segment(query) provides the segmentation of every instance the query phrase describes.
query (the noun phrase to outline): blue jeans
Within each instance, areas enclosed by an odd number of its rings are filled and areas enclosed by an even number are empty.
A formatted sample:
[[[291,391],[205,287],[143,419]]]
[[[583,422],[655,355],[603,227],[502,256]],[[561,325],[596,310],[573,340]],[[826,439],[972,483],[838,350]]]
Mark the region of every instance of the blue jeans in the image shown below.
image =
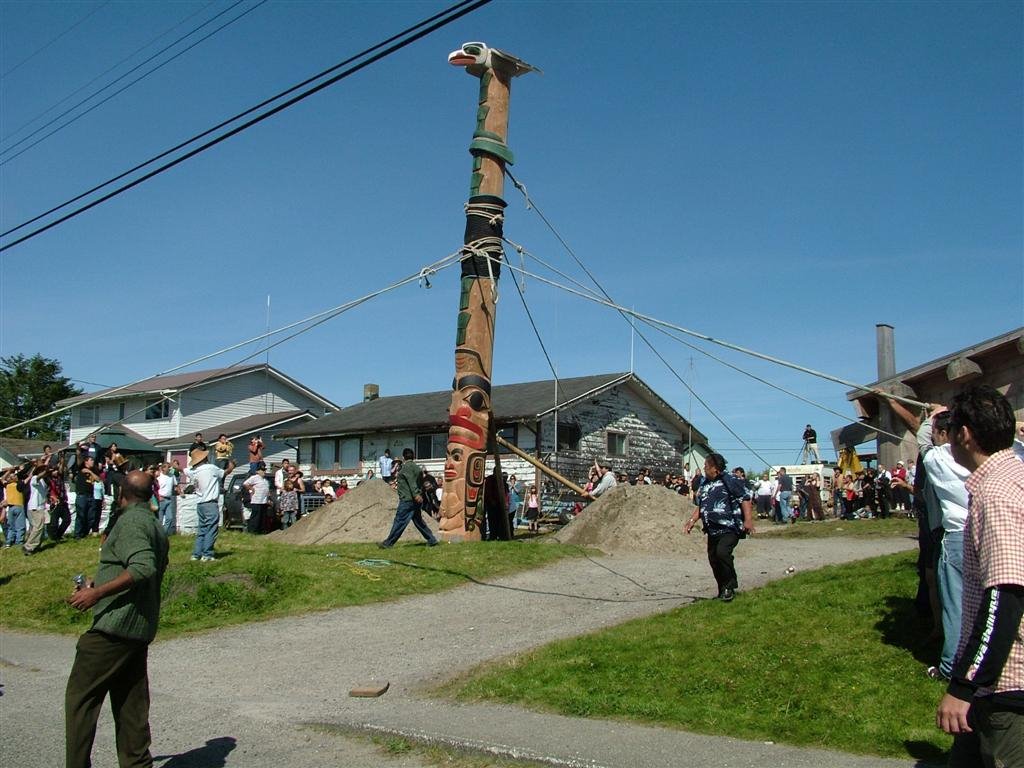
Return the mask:
[[[92,506],[92,499],[84,494],[77,494],[75,500],[74,538],[87,537],[91,529],[90,513]]]
[[[779,491],[779,503],[780,507],[779,511],[780,521],[784,523],[788,522],[791,516],[791,510],[789,503],[792,492],[788,491]]]
[[[941,672],[946,676],[950,676],[953,661],[960,637],[961,623],[963,577],[962,568],[963,546],[963,531],[945,533],[941,542],[941,547],[937,570],[938,588],[944,637],[939,666]]]
[[[410,522],[410,520],[428,543],[436,541],[431,531],[422,518],[420,507],[415,501],[400,500],[396,512],[391,531],[383,543],[390,546],[397,542]]]
[[[172,497],[160,500],[158,504],[158,518],[163,526],[166,535],[173,535],[176,531],[176,497]]]
[[[26,530],[26,518],[24,506],[18,505],[12,505],[7,507],[7,521],[5,525],[5,543],[9,546],[17,544],[23,544]]]
[[[197,503],[198,530],[192,556],[213,558],[215,542],[219,531],[220,513],[217,500]]]

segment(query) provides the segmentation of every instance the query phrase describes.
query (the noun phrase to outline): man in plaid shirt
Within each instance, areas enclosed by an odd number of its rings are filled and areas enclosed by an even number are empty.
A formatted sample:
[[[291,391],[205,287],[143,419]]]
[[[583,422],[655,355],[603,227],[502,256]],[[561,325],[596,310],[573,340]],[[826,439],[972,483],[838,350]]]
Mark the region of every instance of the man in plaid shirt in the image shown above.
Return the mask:
[[[950,420],[951,449],[955,460],[972,472],[965,484],[969,494],[969,511],[964,533],[963,572],[963,602],[961,636],[948,689],[936,712],[937,726],[955,737],[948,765],[960,768],[979,766],[1007,768],[1024,766],[1024,639],[1021,620],[1024,615],[1024,465],[1013,453],[1015,418],[1009,401],[991,386],[978,386],[965,389],[953,399]]]

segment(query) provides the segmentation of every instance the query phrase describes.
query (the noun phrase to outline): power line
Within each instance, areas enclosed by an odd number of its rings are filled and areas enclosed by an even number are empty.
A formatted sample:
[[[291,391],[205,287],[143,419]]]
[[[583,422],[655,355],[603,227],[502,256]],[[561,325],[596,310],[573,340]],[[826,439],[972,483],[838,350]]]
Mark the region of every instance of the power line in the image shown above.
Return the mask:
[[[405,38],[317,85],[206,143],[81,207],[7,244],[0,247],[1,253],[89,210],[237,134],[374,63],[491,2],[491,0],[464,0],[432,18],[445,17],[423,28],[424,21],[388,39]],[[110,184],[174,151],[168,151],[97,187],[1,234],[5,236]],[[388,42],[382,41],[366,51],[376,50]],[[182,147],[199,139],[195,137],[177,147]],[[240,115],[222,123],[220,127],[237,119]],[[200,135],[205,136],[218,128],[214,128]],[[288,93],[302,86],[296,86],[283,93]],[[248,114],[260,107],[255,107],[241,115]],[[348,60],[362,57],[366,52]],[[268,100],[274,102],[280,95]],[[460,9],[451,14],[452,9]],[[419,30],[409,35],[411,30]]]
[[[195,47],[263,5],[268,0],[259,0],[256,4],[226,22],[120,88],[63,123],[19,151],[0,161],[0,166],[5,165],[88,114],[142,80],[169,64]],[[233,4],[198,26],[98,90],[81,100],[0,153],[5,154],[10,152],[71,112],[97,96],[131,74],[213,21],[241,4],[245,0],[237,0]]]
[[[217,0],[211,0],[206,5],[190,14],[183,19],[159,34],[137,49],[56,102],[24,123],[16,129],[0,139],[0,143],[8,141],[30,125],[40,119],[66,101],[75,96],[149,47],[155,42],[186,22],[207,10]]]
[[[80,19],[67,28],[31,54],[12,67],[0,76],[0,80],[4,79],[36,56],[41,53],[94,15],[109,4],[109,0],[96,7]]]

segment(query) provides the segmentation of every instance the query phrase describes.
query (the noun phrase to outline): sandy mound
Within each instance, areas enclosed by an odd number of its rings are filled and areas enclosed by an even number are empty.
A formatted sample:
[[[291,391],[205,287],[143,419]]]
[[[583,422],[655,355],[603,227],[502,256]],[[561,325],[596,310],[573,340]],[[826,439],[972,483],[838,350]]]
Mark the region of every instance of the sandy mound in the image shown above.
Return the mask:
[[[381,541],[387,536],[393,521],[398,502],[397,492],[377,478],[364,482],[344,495],[341,499],[316,510],[287,529],[269,534],[274,540],[284,543],[300,545],[339,543],[355,543]],[[411,522],[400,540],[418,541],[424,540]],[[437,531],[437,523],[427,515],[423,516],[433,531]]]
[[[687,515],[692,514],[693,508],[691,499],[658,485],[619,485],[589,505],[572,521],[553,537],[559,542],[597,548],[605,552],[633,552],[657,554],[694,553],[705,551],[706,544],[698,524],[689,536],[682,531]]]

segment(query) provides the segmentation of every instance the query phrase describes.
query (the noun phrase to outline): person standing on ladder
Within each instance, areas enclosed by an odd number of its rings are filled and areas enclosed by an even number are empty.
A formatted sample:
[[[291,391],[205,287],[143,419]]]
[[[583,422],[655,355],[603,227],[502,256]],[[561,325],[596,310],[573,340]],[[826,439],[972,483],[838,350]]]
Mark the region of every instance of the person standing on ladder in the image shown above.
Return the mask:
[[[817,437],[816,432],[809,423],[807,424],[802,436],[803,442],[803,448],[801,453],[802,463],[811,463],[810,458],[812,451],[814,455],[814,463],[821,463],[820,455],[817,443]]]

